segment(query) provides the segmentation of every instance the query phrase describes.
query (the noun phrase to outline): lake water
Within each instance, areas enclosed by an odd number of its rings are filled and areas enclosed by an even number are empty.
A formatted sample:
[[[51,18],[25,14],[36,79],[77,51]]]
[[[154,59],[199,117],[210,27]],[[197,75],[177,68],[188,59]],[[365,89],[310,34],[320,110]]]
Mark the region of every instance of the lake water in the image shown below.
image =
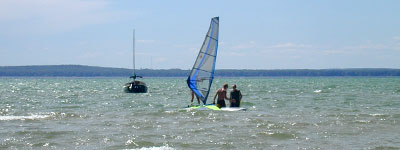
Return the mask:
[[[200,111],[183,109],[190,103],[190,94],[186,84],[186,78],[148,78],[141,80],[148,84],[149,92],[145,94],[136,94],[124,93],[122,87],[129,80],[125,78],[0,78],[0,149],[378,149],[400,149],[400,78],[348,77],[284,77],[280,78],[220,78],[215,80],[209,102],[217,88],[228,82],[231,91],[231,85],[236,83],[243,94],[242,107],[246,107],[248,111],[232,112],[207,110]]]

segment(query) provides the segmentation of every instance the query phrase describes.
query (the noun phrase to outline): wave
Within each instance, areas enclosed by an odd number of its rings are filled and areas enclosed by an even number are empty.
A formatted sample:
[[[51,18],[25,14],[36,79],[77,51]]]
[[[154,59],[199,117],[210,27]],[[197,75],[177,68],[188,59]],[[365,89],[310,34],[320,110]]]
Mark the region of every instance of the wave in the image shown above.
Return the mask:
[[[159,147],[145,147],[134,149],[129,149],[132,150],[174,150],[176,149],[166,146],[163,146]],[[127,148],[126,150],[128,150]]]
[[[10,120],[29,120],[44,119],[50,117],[50,115],[32,115],[28,116],[0,116],[0,120],[5,120],[3,121]]]

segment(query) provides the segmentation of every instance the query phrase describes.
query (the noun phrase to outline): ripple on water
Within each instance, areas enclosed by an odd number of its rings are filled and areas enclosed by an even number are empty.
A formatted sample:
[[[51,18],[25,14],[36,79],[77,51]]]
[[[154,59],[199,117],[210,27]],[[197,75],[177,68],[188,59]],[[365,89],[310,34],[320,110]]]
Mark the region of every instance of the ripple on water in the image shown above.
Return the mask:
[[[268,130],[269,131],[266,131],[258,133],[257,132],[257,136],[269,137],[270,139],[275,140],[288,140],[297,138],[296,133],[292,132],[284,132]]]
[[[190,103],[190,95],[184,78],[176,78],[144,79],[149,86],[149,93],[143,94],[131,94],[123,93],[121,87],[129,79],[121,78],[46,78],[46,80],[32,78],[10,79],[0,79],[0,139],[4,139],[0,145],[0,149],[160,149],[166,147],[180,149],[314,149],[328,149],[340,145],[346,145],[361,149],[371,144],[369,149],[398,149],[396,132],[400,121],[399,106],[400,78],[288,78],[256,78],[252,79],[226,78],[217,78],[213,84],[209,99],[213,98],[214,92],[225,83],[231,84],[236,83],[244,96],[241,104],[249,110],[245,112],[224,112],[187,110],[183,108]]]
[[[378,146],[373,149],[375,150],[399,150],[400,148],[400,147],[392,146]]]
[[[12,115],[0,116],[0,120],[8,121],[15,120],[25,120],[29,121],[30,120],[36,120],[53,119],[60,119],[77,118],[83,118],[83,119],[88,117],[87,114],[68,113],[56,112],[49,112],[47,113],[41,113],[25,115],[18,116],[16,115]]]
[[[7,116],[0,116],[0,120],[10,120],[8,121],[13,120],[34,120],[43,119],[51,117],[50,115],[40,115],[32,114],[34,115],[22,116],[11,116],[13,115]]]

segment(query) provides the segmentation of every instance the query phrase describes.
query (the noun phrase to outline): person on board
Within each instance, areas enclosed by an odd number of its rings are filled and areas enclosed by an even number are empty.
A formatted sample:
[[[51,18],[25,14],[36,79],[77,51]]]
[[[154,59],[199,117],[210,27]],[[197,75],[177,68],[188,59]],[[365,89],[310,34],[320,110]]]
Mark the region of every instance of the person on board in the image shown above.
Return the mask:
[[[194,93],[191,89],[191,105],[193,105],[194,96],[196,95]],[[197,95],[196,96],[197,100],[199,105],[200,105],[200,101]]]
[[[242,94],[241,94],[240,90],[239,90],[235,88],[237,87],[235,83],[232,87],[233,90],[230,93],[230,99],[234,99],[236,100],[235,102],[231,102],[230,105],[230,107],[240,107],[240,103],[242,98]]]
[[[214,97],[213,104],[215,104],[215,100],[218,95],[217,103],[216,106],[220,108],[222,107],[226,107],[225,99],[229,100],[232,103],[236,102],[235,101],[235,99],[231,99],[226,96],[227,95],[227,91],[226,91],[228,87],[228,84],[224,84],[223,87],[224,88],[219,88],[216,92],[215,96]]]

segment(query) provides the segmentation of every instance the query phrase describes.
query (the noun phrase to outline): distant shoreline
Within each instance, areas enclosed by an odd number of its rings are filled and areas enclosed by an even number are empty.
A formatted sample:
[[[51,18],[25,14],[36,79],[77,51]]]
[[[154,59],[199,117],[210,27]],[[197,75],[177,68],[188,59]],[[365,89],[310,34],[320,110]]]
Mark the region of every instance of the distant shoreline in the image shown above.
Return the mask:
[[[348,69],[279,69],[267,70],[245,69],[218,69],[214,72],[216,77],[333,77],[356,76],[379,76],[383,77],[388,76],[400,76],[400,69],[380,68],[350,68]],[[36,66],[0,66],[0,77],[128,77],[132,75],[132,69],[104,67],[76,65],[38,65]],[[139,76],[150,77],[187,77],[190,71],[191,70],[171,69],[139,69],[135,71]]]

